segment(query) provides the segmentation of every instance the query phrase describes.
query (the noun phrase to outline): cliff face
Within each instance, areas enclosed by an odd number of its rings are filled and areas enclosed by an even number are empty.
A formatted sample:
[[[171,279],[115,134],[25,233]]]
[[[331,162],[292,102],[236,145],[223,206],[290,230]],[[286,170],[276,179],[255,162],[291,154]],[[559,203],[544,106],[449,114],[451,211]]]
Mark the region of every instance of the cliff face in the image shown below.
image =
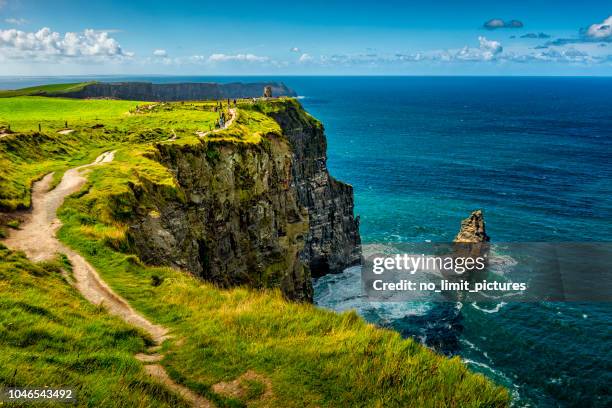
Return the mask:
[[[170,101],[224,99],[261,97],[265,86],[271,86],[273,96],[296,96],[294,92],[281,83],[229,83],[225,84],[217,83],[189,83],[157,84],[142,82],[123,82],[121,83],[95,83],[85,86],[82,90],[61,94],[62,97],[83,98],[104,98],[149,101]]]
[[[156,192],[154,186],[143,188],[134,195],[154,204],[138,211],[129,232],[130,240],[144,262],[177,266],[222,286],[245,285],[256,287],[279,287],[289,299],[312,301],[311,271],[314,276],[337,271],[360,261],[360,242],[357,222],[353,216],[352,188],[331,178],[325,166],[326,145],[322,127],[295,102],[290,101],[270,115],[281,125],[282,135],[269,134],[258,144],[244,144],[228,142],[205,143],[196,145],[159,144],[156,158],[174,174],[180,193],[176,198],[169,199],[166,195]]]
[[[300,109],[291,108],[270,114],[278,122],[293,146],[294,158],[292,169],[292,183],[297,193],[299,203],[309,211],[309,231],[301,257],[309,265],[313,277],[319,277],[329,273],[337,273],[348,267],[361,262],[361,244],[359,232],[359,219],[354,217],[354,203],[352,186],[338,181],[331,177],[327,168],[327,143],[322,124]]]

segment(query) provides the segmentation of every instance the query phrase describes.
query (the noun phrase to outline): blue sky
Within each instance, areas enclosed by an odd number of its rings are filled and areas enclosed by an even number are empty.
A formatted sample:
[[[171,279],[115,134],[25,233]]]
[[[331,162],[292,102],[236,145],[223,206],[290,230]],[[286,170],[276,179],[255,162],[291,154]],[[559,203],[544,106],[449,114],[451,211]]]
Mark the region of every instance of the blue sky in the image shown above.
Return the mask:
[[[311,1],[305,2],[271,1],[146,1],[0,0],[0,75],[134,74],[237,75],[262,74],[293,75],[612,75],[612,4],[608,1],[414,1]]]

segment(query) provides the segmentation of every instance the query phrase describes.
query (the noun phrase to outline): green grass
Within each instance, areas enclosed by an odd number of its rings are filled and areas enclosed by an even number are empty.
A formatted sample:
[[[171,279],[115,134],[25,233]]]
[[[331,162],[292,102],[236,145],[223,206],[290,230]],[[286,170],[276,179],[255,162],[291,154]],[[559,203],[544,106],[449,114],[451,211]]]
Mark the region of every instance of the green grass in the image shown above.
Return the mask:
[[[276,291],[260,291],[244,288],[223,290],[174,269],[145,266],[132,254],[126,232],[135,208],[153,211],[138,190],[179,201],[183,199],[171,173],[156,160],[156,143],[165,142],[170,134],[177,134],[178,140],[171,142],[190,150],[189,144],[242,143],[247,147],[271,133],[280,135],[280,127],[268,117],[297,102],[290,99],[253,104],[241,101],[235,126],[203,138],[194,137],[195,130],[207,130],[218,115],[211,110],[215,103],[156,104],[116,101],[77,101],[75,106],[63,99],[17,98],[27,105],[13,112],[5,106],[2,118],[26,129],[39,120],[37,106],[68,104],[54,114],[50,108],[47,126],[64,126],[63,118],[72,107],[85,117],[69,127],[78,129],[72,135],[29,134],[13,135],[0,139],[0,159],[6,159],[10,173],[2,166],[0,185],[24,186],[51,169],[63,170],[94,155],[94,149],[116,150],[115,161],[92,169],[83,190],[67,199],[59,214],[64,225],[59,232],[60,239],[84,255],[116,291],[151,320],[169,327],[174,338],[163,346],[167,351],[163,364],[173,378],[216,402],[220,406],[280,406],[284,407],[391,406],[413,407],[472,406],[500,407],[508,405],[508,393],[482,376],[469,371],[458,358],[447,359],[394,332],[377,328],[367,323],[353,312],[341,314],[287,301]],[[257,372],[266,381],[244,382],[246,392],[238,399],[213,393],[213,384],[233,381],[249,370]],[[27,203],[28,192],[25,187],[3,198],[18,203]],[[1,150],[8,139],[13,150]],[[313,120],[304,111],[297,111],[306,120]],[[88,102],[102,102],[99,110]],[[266,393],[265,383],[271,384],[271,394]],[[92,129],[98,122],[105,127]]]
[[[0,135],[0,212],[30,207],[30,191],[32,183],[51,171],[57,173],[54,181],[58,182],[66,169],[90,162],[105,150],[112,150],[120,146],[143,146],[177,137],[177,144],[188,140],[192,143],[201,143],[194,132],[209,130],[219,115],[212,111],[214,102],[204,102],[165,104],[157,104],[109,100],[86,100],[38,97],[0,98],[0,130],[9,128],[13,132]],[[66,134],[58,133],[65,129],[66,122],[73,132]],[[41,133],[37,130],[41,123]]]
[[[505,406],[508,401],[507,392],[481,376],[470,372],[458,358],[449,359],[431,352],[413,341],[402,339],[399,334],[369,325],[353,312],[338,314],[309,305],[288,302],[276,291],[257,291],[244,288],[221,290],[177,270],[144,266],[132,255],[117,252],[101,237],[82,234],[82,226],[100,222],[88,208],[96,208],[95,201],[105,199],[97,189],[95,180],[104,178],[105,169],[95,169],[87,194],[68,199],[60,214],[65,226],[59,231],[60,239],[86,256],[113,288],[152,320],[170,327],[174,338],[164,363],[177,381],[208,395],[213,384],[234,379],[250,369],[264,375],[272,382],[274,401],[242,401],[268,406],[296,407],[301,406],[490,406]]]
[[[253,370],[269,379],[273,388],[271,400],[258,400],[260,393],[249,393],[239,402],[256,406],[300,407],[305,406],[505,406],[509,400],[506,390],[493,384],[483,376],[472,373],[457,358],[449,359],[431,352],[413,341],[402,339],[399,334],[369,325],[353,312],[341,315],[309,305],[287,302],[277,291],[259,291],[243,288],[224,291],[177,270],[144,266],[130,251],[125,235],[133,205],[147,206],[146,202],[137,202],[127,184],[136,185],[135,191],[147,186],[168,196],[179,195],[167,173],[154,160],[139,161],[140,170],[130,171],[133,166],[133,157],[119,150],[116,162],[94,169],[89,176],[89,183],[82,193],[68,198],[59,214],[65,226],[59,232],[60,239],[83,254],[117,292],[152,320],[171,328],[174,339],[163,363],[174,379],[214,400],[228,402],[212,392],[213,384],[232,381],[248,370]],[[148,176],[142,169],[152,166]]]
[[[0,90],[0,98],[7,98],[19,96],[30,96],[41,95],[54,96],[64,94],[70,92],[74,92],[82,90],[86,86],[96,82],[84,82],[82,83],[77,83],[55,84],[45,85],[23,88],[15,90]]]
[[[61,261],[35,264],[27,260],[22,253],[10,251],[0,244],[0,384],[9,387],[75,387],[79,407],[91,406],[100,407],[152,406],[165,407],[186,406],[183,401],[150,379],[133,355],[144,350],[148,340],[142,334],[119,319],[108,314],[103,308],[95,306],[86,301],[66,281],[60,272]]]

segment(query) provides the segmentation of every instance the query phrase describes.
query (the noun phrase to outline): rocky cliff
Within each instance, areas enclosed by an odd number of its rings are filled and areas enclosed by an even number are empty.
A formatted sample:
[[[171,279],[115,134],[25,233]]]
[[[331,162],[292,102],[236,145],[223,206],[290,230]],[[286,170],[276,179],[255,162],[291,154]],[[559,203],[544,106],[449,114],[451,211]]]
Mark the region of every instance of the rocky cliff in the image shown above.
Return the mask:
[[[238,143],[227,141],[208,142],[195,145],[161,144],[157,146],[156,159],[173,172],[180,193],[170,197],[149,185],[134,193],[140,201],[153,203],[138,209],[129,232],[130,241],[141,258],[148,263],[175,265],[222,286],[245,285],[257,287],[279,287],[289,299],[312,301],[311,276],[340,271],[345,267],[359,262],[361,253],[358,222],[353,215],[352,187],[331,178],[326,167],[326,143],[322,125],[307,114],[295,100],[275,101],[274,108],[263,112],[276,120],[282,132],[266,134],[260,143]]]
[[[295,189],[300,204],[309,211],[309,233],[306,238],[305,247],[301,254],[301,258],[310,265],[312,276],[319,277],[329,273],[337,273],[349,266],[361,263],[361,245],[359,231],[359,219],[354,217],[353,187],[332,178],[327,170],[327,144],[323,125],[301,109],[293,107],[270,114],[279,124],[290,141],[293,148],[292,185]]]
[[[270,86],[273,96],[296,96],[295,92],[281,83],[200,83],[186,83],[156,84],[144,82],[131,82],[109,83],[98,82],[86,85],[78,91],[63,93],[56,96],[79,98],[103,98],[148,101],[167,101],[200,100],[246,98],[261,97],[266,86]]]

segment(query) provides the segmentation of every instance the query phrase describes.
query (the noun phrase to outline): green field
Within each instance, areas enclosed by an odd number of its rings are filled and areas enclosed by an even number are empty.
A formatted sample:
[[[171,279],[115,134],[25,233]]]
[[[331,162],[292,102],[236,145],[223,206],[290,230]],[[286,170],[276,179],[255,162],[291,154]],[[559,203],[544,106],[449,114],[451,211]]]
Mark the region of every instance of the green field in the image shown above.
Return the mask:
[[[22,130],[0,139],[0,186],[3,192],[0,201],[6,210],[29,205],[29,184],[53,169],[58,172],[90,160],[102,150],[116,150],[115,161],[92,169],[83,191],[68,198],[58,213],[64,225],[58,233],[61,240],[85,256],[110,286],[152,321],[170,328],[173,338],[163,345],[167,355],[162,363],[175,380],[215,401],[219,406],[300,407],[390,406],[413,407],[506,407],[509,400],[507,390],[468,370],[458,358],[447,359],[394,332],[369,325],[353,312],[339,314],[310,305],[288,302],[276,291],[239,288],[225,291],[175,269],[146,266],[131,252],[126,233],[134,206],[148,204],[138,201],[133,192],[143,186],[154,186],[157,193],[181,199],[172,174],[156,160],[157,143],[195,144],[242,143],[244,149],[264,139],[267,134],[281,132],[278,124],[265,114],[298,102],[287,100],[253,104],[241,101],[235,126],[200,139],[194,132],[208,129],[217,117],[213,102],[158,104],[118,101],[91,101],[21,97],[0,99],[0,125]],[[6,289],[23,280],[30,290],[6,298],[6,307],[19,310],[19,301],[45,306],[50,316],[63,316],[73,309],[83,312],[76,302],[85,302],[64,283],[56,271],[29,278],[23,270],[7,265],[7,254],[1,263],[0,288]],[[143,348],[143,339],[133,330],[116,352],[123,355],[132,380],[120,384],[139,384],[138,364],[128,355]],[[215,392],[214,384],[232,381],[252,370],[259,375],[245,382],[246,392],[232,398]],[[62,304],[63,293],[53,302],[40,297],[48,281],[71,294],[74,303]],[[10,366],[13,371],[29,373],[47,368],[23,357]],[[35,331],[28,340],[36,350],[46,350],[49,335]],[[70,351],[49,347],[48,355],[55,360],[67,359]],[[84,342],[77,344],[84,354],[105,349],[100,345]],[[92,380],[99,376],[101,384],[117,379],[102,369],[91,374]],[[143,398],[172,398],[154,391],[150,397],[142,386]],[[58,373],[48,384],[73,380]],[[59,134],[67,119],[73,134]],[[98,318],[121,325],[98,309]],[[0,328],[7,324],[10,315],[3,315]],[[43,122],[42,134],[31,127]],[[91,396],[100,391],[92,384]],[[125,396],[126,406],[132,406],[132,400]],[[50,268],[31,264],[33,269]],[[17,262],[30,265],[22,257]],[[16,334],[17,340],[27,334]]]
[[[158,104],[108,100],[85,100],[41,97],[17,97],[0,99],[0,210],[11,210],[30,207],[29,190],[33,181],[52,171],[58,172],[58,180],[62,170],[90,162],[103,151],[122,146],[135,146],[142,148],[151,143],[175,138],[182,143],[199,143],[195,131],[210,131],[219,115],[213,111],[215,102],[198,102],[179,104]],[[259,114],[259,120],[269,120],[266,115]],[[243,129],[244,137],[250,137],[250,133]],[[222,139],[222,132],[214,136]]]
[[[19,96],[58,96],[70,92],[74,92],[82,90],[86,86],[96,82],[84,82],[82,83],[55,84],[36,86],[14,90],[0,90],[0,98],[7,98]]]

